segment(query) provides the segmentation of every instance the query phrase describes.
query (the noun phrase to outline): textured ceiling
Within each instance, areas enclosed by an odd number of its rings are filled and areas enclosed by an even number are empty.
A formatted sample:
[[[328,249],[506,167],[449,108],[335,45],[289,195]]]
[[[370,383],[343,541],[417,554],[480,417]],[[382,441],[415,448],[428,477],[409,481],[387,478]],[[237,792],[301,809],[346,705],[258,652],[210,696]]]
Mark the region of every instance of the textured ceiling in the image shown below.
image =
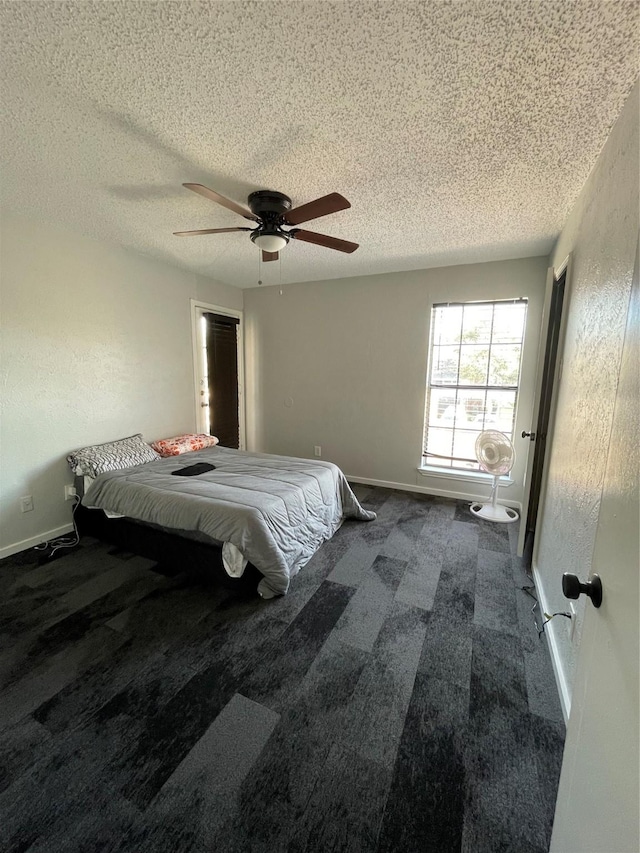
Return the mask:
[[[114,242],[241,287],[256,286],[259,274],[264,282],[314,280],[548,253],[638,75],[638,3],[612,0],[576,2],[566,0],[457,2],[278,2],[37,2],[15,0],[0,4],[2,96],[2,209],[56,222],[84,234]],[[302,226],[361,244],[353,256],[295,242],[281,252],[281,262],[258,266],[258,251],[244,233],[188,238],[172,237],[174,230],[246,225],[240,217],[180,187],[186,181],[202,183],[244,204],[249,191],[268,188],[288,193],[296,205],[336,190],[349,198],[353,208]]]

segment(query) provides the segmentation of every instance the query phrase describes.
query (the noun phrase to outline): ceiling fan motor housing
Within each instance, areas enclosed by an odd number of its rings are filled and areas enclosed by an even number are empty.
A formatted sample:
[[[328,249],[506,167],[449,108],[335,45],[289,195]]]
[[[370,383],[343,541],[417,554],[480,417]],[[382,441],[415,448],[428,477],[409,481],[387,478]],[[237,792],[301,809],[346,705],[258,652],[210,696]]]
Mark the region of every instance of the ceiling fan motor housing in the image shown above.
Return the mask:
[[[248,198],[248,204],[250,209],[254,214],[262,219],[266,223],[281,224],[282,217],[291,209],[292,202],[289,197],[276,191],[264,190],[252,192]]]
[[[271,252],[277,252],[285,246],[289,240],[288,232],[282,231],[283,217],[291,208],[291,199],[287,196],[276,191],[262,190],[251,193],[248,198],[248,205],[253,214],[260,219],[260,225],[251,233],[251,240],[264,251]]]

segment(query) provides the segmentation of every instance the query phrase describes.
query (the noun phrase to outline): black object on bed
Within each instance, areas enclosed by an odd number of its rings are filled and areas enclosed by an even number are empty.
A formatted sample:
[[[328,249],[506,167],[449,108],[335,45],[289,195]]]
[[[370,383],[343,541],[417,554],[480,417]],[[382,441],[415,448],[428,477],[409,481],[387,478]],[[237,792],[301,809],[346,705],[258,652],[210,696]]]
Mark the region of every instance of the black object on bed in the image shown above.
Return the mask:
[[[172,475],[177,476],[194,476],[214,470],[217,466],[206,462],[200,462],[171,472]]]
[[[88,508],[79,504],[75,514],[75,519],[80,536],[91,536],[135,554],[158,562],[163,566],[187,572],[199,580],[220,585],[239,592],[255,594],[256,586],[264,577],[253,564],[248,563],[241,577],[235,578],[228,575],[223,564],[221,546],[197,541],[125,517],[109,519],[102,510]]]

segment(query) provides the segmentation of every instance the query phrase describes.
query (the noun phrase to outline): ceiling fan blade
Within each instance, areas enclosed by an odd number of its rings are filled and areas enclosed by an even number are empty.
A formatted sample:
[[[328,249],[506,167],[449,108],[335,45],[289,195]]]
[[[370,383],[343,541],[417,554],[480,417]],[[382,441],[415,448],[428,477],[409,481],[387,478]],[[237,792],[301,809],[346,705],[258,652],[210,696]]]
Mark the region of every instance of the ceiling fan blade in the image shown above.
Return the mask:
[[[346,209],[352,207],[347,199],[337,193],[332,193],[325,196],[293,209],[287,212],[284,217],[284,222],[289,225],[296,225],[301,223]]]
[[[262,261],[265,262],[274,261],[278,260],[279,256],[279,252],[267,252],[263,250],[262,253]]]
[[[258,218],[247,209],[235,202],[200,184],[194,183],[184,183],[183,186],[203,196],[204,197],[217,203],[248,219],[259,221]]]
[[[321,234],[301,229],[295,229],[289,232],[289,236],[297,240],[300,240],[347,253],[353,253],[359,246],[359,244],[347,241]]]
[[[229,228],[209,229],[195,230],[176,232],[172,232],[176,236],[192,236],[209,234],[224,233],[239,231],[251,231],[254,229],[241,227],[231,227]]]

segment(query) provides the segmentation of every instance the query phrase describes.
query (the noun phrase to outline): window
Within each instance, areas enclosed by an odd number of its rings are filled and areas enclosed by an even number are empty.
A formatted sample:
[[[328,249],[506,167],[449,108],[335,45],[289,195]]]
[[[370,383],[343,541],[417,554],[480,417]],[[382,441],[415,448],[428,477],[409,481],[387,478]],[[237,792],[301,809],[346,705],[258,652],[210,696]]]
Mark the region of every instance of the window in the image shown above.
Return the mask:
[[[496,429],[512,439],[515,418],[527,305],[527,300],[518,300],[434,305],[432,310],[429,372],[425,420],[423,457],[426,465],[466,470],[480,470],[475,455],[475,440],[484,429]]]

